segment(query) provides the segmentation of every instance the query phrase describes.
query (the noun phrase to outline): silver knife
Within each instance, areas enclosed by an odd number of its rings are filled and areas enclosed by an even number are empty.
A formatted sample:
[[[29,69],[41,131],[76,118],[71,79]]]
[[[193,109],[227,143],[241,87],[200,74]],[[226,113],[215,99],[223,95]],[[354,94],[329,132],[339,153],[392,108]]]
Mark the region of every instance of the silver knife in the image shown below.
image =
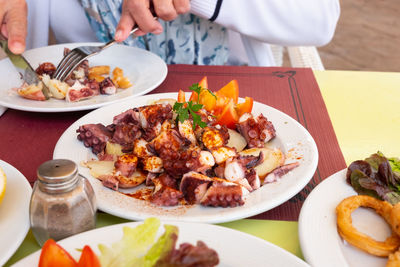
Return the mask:
[[[4,58],[4,56],[7,56],[10,60],[16,69],[20,74],[21,78],[22,79],[29,85],[33,84],[37,84],[41,81],[39,77],[35,71],[26,59],[21,55],[17,55],[12,53],[8,48],[7,40],[6,40],[0,38],[0,45],[5,55],[2,52],[0,55],[0,59]],[[47,86],[43,83],[42,91],[46,99],[49,99],[51,95],[49,90]]]

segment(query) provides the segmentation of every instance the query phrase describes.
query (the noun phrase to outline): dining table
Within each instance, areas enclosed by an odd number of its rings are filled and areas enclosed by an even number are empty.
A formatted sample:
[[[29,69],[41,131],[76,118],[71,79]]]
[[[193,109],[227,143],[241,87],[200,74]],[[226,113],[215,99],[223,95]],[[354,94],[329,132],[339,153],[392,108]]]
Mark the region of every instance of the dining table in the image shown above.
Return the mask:
[[[306,186],[296,195],[277,207],[252,217],[218,224],[219,225],[247,233],[268,241],[286,250],[304,260],[300,245],[298,231],[298,220],[301,207],[308,195],[320,182],[339,171],[345,169],[352,161],[365,158],[378,151],[390,156],[399,156],[400,146],[400,73],[390,72],[327,70],[319,71],[308,68],[229,66],[200,66],[175,64],[168,66],[168,73],[166,78],[156,89],[149,93],[177,92],[180,88],[188,93],[189,86],[207,76],[209,88],[215,91],[234,79],[238,81],[240,97],[250,96],[257,101],[282,111],[296,120],[307,129],[316,142],[319,155],[318,165],[314,175]],[[40,164],[53,158],[53,151],[58,140],[65,130],[78,119],[87,114],[91,110],[51,113],[31,112],[11,109],[7,109],[0,118],[0,158],[18,169],[28,180],[32,187],[36,179],[36,170]],[[9,266],[30,254],[40,249],[30,229],[23,242],[4,266]],[[98,211],[96,228],[130,221]]]

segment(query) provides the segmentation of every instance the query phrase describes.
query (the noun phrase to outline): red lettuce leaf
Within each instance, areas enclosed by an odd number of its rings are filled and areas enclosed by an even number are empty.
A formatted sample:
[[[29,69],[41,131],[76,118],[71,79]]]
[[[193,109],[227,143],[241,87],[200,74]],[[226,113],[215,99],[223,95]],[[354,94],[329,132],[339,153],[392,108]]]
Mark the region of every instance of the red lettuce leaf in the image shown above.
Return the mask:
[[[367,195],[383,200],[387,201],[392,204],[400,202],[400,178],[397,174],[393,172],[389,160],[381,153],[377,153],[364,160],[355,161],[349,165],[346,176],[346,180],[354,189],[358,194]]]

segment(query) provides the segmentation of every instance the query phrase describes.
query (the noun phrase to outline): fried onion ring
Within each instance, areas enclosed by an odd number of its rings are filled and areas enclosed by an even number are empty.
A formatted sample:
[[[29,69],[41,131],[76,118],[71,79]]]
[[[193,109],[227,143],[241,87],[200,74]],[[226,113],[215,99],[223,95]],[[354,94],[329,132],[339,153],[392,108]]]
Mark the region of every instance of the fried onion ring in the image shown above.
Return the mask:
[[[393,206],[393,208],[391,212],[390,218],[390,222],[389,222],[392,228],[392,232],[393,230],[399,237],[400,235],[400,203],[397,203],[397,204]]]
[[[399,267],[400,265],[400,251],[398,251],[394,253],[389,255],[388,260],[386,266],[387,267]]]
[[[352,245],[373,255],[378,256],[385,257],[396,251],[400,244],[400,239],[394,232],[383,242],[375,240],[369,236],[358,231],[352,224],[352,220],[351,216],[352,212],[361,206],[374,209],[376,213],[383,217],[388,224],[392,221],[390,219],[393,206],[389,203],[385,201],[381,201],[372,197],[363,195],[355,195],[357,196],[352,196],[345,199],[336,207],[338,232],[342,238]]]

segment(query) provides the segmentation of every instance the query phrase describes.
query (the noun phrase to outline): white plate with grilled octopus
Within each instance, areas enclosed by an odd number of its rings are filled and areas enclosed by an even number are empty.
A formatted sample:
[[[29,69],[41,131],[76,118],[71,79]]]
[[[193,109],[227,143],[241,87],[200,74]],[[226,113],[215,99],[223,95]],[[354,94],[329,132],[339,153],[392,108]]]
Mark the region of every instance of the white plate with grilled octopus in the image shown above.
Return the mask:
[[[252,216],[271,209],[285,202],[299,192],[311,179],[317,167],[318,153],[315,142],[306,129],[289,116],[269,106],[256,102],[253,106],[252,114],[245,114],[240,118],[237,132],[218,125],[211,125],[215,117],[203,115],[202,119],[210,125],[204,128],[197,127],[194,132],[190,121],[176,124],[175,115],[171,108],[177,93],[166,93],[142,96],[98,109],[89,113],[70,126],[59,139],[54,150],[53,158],[64,158],[74,160],[79,166],[79,172],[90,181],[95,190],[99,209],[116,216],[134,220],[141,220],[149,217],[156,216],[164,220],[174,220],[213,223],[227,222]],[[120,151],[134,151],[126,155]]]
[[[121,45],[115,45],[94,56],[89,58],[89,67],[96,66],[109,66],[112,71],[117,67],[123,70],[123,76],[127,78],[133,86],[125,89],[118,89],[112,94],[96,94],[88,99],[82,85],[78,86],[79,88],[74,87],[76,92],[74,101],[68,101],[64,99],[56,99],[54,93],[64,87],[58,84],[55,89],[51,91],[54,97],[44,101],[37,101],[21,97],[17,92],[16,88],[20,87],[22,83],[19,74],[8,59],[4,59],[0,61],[0,105],[14,109],[37,112],[64,112],[93,109],[119,101],[126,98],[131,98],[145,94],[151,91],[164,81],[168,71],[165,62],[158,56],[150,52],[138,48]],[[35,70],[43,63],[49,62],[56,66],[63,56],[64,47],[71,49],[78,46],[87,45],[100,45],[100,43],[73,43],[69,44],[62,44],[38,48],[26,51],[24,56]]]

